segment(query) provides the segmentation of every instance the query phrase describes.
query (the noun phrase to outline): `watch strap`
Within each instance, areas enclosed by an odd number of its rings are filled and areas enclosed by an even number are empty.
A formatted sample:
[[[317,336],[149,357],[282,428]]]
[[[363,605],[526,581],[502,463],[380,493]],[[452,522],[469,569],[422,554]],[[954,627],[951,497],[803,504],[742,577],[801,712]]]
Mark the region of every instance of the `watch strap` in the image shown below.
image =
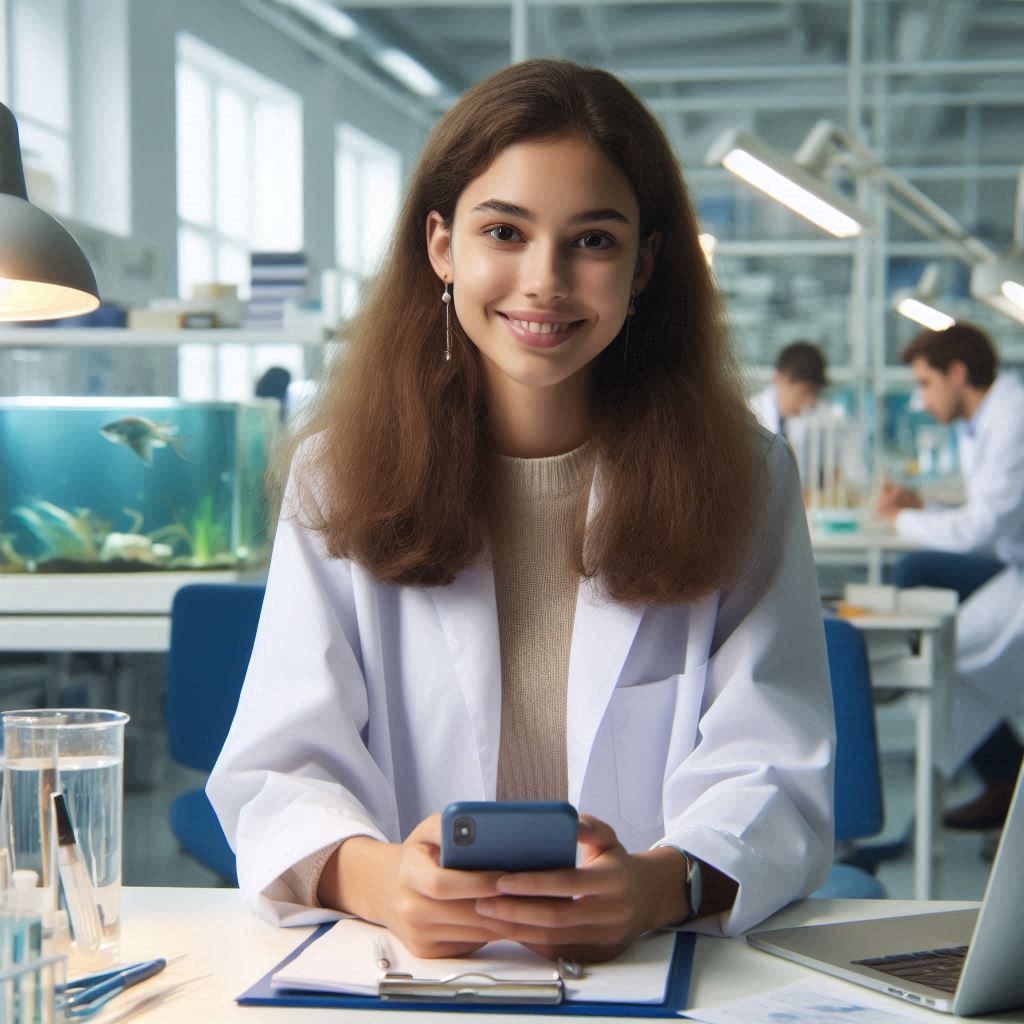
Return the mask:
[[[701,862],[685,850],[680,850],[684,858],[685,866],[684,886],[689,910],[681,923],[685,924],[695,919],[700,913],[703,899],[702,870]]]

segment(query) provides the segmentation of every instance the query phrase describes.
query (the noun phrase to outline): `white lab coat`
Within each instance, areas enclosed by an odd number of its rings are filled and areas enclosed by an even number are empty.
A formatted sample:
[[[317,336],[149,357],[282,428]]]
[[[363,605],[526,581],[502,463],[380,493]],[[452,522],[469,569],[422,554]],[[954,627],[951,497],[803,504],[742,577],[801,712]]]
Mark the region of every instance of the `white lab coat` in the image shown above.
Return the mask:
[[[951,744],[937,744],[938,766],[950,776],[1002,720],[1008,720],[1024,738],[1024,599],[1024,388],[1016,376],[1004,373],[997,377],[971,422],[960,426],[959,449],[967,500],[959,507],[901,511],[894,522],[898,532],[928,548],[995,557],[1007,563],[1007,568],[970,596],[961,608],[957,624],[957,688]]]
[[[816,579],[795,467],[787,445],[763,434],[773,487],[745,586],[689,604],[626,607],[604,598],[594,582],[581,582],[571,642],[567,703],[568,799],[580,809],[610,824],[628,851],[642,851],[665,841],[685,849],[739,881],[739,894],[727,920],[704,925],[737,934],[823,882],[832,857],[834,723]],[[267,917],[286,925],[335,919],[338,913],[298,906],[281,875],[313,852],[355,834],[399,842],[423,819],[457,800],[495,799],[502,692],[493,570],[485,563],[466,570],[449,587],[417,588],[382,584],[356,563],[326,557],[320,536],[285,518],[279,526],[259,629],[234,724],[206,789],[237,858],[240,888]],[[591,493],[592,510],[600,492],[600,466]]]
[[[780,433],[782,428],[782,419],[776,391],[774,384],[770,384],[750,398],[749,407],[761,425],[767,430],[776,434]]]

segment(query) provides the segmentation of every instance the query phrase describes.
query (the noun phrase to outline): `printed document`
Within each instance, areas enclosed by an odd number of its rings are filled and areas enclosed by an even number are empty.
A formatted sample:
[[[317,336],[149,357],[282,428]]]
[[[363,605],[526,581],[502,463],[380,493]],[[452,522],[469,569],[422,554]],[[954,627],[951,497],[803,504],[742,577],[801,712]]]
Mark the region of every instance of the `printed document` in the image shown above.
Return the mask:
[[[812,982],[800,981],[712,1007],[687,1009],[682,1016],[707,1024],[840,1024],[914,1024],[923,1020],[935,1020],[935,1013],[918,1014],[914,1008],[880,995],[893,1009],[883,1008],[869,1001],[861,1002],[863,991],[851,999],[847,993],[854,986],[836,985],[816,979]]]
[[[377,962],[381,951],[386,951],[391,971],[408,973],[419,979],[440,979],[463,973],[482,972],[502,980],[531,980],[552,978],[556,965],[512,941],[491,943],[469,956],[449,959],[422,959],[414,957],[386,929],[354,919],[344,919],[334,924],[327,932],[272,977],[273,988],[331,992],[376,996],[382,971]],[[645,934],[615,960],[586,967],[583,978],[565,980],[565,999],[584,1002],[663,1003],[666,995],[676,934],[671,932]]]

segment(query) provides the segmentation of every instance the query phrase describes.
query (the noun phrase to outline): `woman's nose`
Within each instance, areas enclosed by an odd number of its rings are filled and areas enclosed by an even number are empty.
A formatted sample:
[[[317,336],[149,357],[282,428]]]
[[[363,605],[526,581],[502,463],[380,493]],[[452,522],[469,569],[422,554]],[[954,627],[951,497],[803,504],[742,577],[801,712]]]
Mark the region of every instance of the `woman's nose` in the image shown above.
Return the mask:
[[[524,295],[542,303],[563,299],[568,295],[569,287],[565,255],[559,246],[552,243],[534,242],[523,255],[524,262],[522,268],[521,285]]]

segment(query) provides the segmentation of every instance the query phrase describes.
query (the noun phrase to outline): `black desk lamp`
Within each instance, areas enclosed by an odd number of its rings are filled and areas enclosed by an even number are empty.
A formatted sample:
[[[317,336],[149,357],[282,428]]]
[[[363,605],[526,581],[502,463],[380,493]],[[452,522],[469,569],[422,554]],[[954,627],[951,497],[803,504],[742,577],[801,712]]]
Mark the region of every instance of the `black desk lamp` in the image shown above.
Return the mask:
[[[84,253],[68,231],[52,217],[28,201],[16,120],[8,108],[0,103],[0,321],[44,320],[86,314],[99,306],[98,290],[94,274]]]

